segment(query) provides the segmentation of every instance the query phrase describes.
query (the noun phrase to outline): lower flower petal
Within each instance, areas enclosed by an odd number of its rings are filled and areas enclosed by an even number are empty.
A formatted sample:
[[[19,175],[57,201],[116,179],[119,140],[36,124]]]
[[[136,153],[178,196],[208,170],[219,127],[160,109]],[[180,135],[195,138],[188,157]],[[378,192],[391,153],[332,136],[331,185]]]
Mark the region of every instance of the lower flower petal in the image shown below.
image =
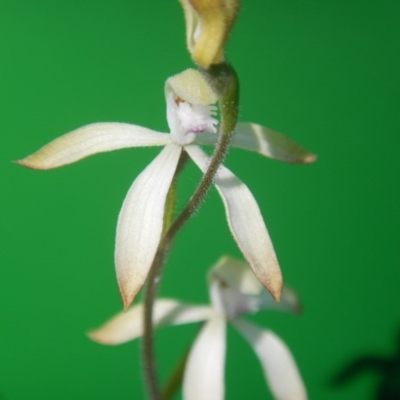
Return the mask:
[[[124,148],[146,146],[158,146],[165,145],[171,142],[170,135],[164,134],[142,127],[125,123],[94,123],[77,129],[55,139],[31,155],[21,160],[15,162],[29,168],[46,170],[69,164],[80,160],[86,157],[102,152],[110,151]]]
[[[223,201],[225,207],[228,223],[232,234],[235,240],[254,273],[262,284],[267,288],[275,300],[279,300],[280,295],[282,288],[282,278],[279,266],[271,240],[268,233],[258,206],[252,194],[245,184],[241,181],[229,170],[221,165],[214,179],[214,183]],[[184,147],[186,151],[204,173],[207,169],[210,159],[199,147],[192,145]]]
[[[111,345],[118,345],[142,336],[143,332],[143,304],[141,303],[131,308],[126,312],[119,313],[112,318],[99,328],[88,333],[88,336],[94,341],[102,344]],[[172,299],[160,299],[155,301],[153,311],[153,321],[154,327],[177,325],[202,321],[210,318],[213,314],[213,310],[208,306],[199,306],[186,304]]]
[[[183,396],[184,400],[223,400],[224,396],[224,368],[226,344],[226,321],[220,317],[216,316],[205,323],[200,333],[196,339],[190,352],[186,365],[183,382]]]
[[[131,304],[144,282],[153,261],[161,236],[163,224],[164,207],[167,194],[174,176],[182,148],[174,144],[169,144],[162,151],[146,168],[136,179],[129,190],[121,209],[118,220],[116,237],[115,256],[115,262],[118,284],[125,309]]]
[[[239,318],[231,321],[232,325],[244,336],[251,346],[258,357],[264,371],[265,378],[275,399],[280,400],[303,400],[307,399],[306,391],[300,375],[294,360],[289,350],[282,340],[269,330],[263,330],[252,324],[248,323]]]

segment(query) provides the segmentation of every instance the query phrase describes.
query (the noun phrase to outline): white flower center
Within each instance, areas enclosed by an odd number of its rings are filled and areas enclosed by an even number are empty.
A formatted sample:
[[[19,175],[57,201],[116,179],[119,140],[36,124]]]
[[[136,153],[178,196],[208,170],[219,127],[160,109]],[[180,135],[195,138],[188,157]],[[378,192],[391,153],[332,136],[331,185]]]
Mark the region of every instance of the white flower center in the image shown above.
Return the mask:
[[[206,132],[216,133],[217,129],[216,126],[218,122],[217,119],[213,118],[217,112],[217,107],[213,105],[209,105],[205,106],[196,104],[191,104],[170,93],[167,98],[167,118],[172,138],[175,142],[181,145],[186,145],[192,143],[195,139],[196,134]]]
[[[209,292],[212,304],[214,309],[218,314],[222,315],[227,319],[232,319],[246,313],[254,313],[260,309],[260,296],[253,294],[247,294],[233,288],[226,282],[217,278],[214,278],[211,283]]]

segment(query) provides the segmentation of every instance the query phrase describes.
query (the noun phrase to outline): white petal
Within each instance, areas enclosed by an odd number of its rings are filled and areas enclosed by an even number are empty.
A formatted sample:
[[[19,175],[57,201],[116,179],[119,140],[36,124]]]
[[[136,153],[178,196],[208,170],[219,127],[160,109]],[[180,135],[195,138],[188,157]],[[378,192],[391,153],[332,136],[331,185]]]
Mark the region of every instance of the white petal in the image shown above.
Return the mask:
[[[170,144],[164,148],[160,154],[156,157],[136,179],[129,190],[121,209],[118,220],[116,238],[115,261],[118,284],[125,309],[129,306],[144,283],[158,247],[162,231],[165,200],[175,172],[181,151],[181,147],[174,144]]]
[[[224,368],[226,344],[226,323],[224,319],[216,317],[206,322],[194,343],[187,360],[183,382],[183,396],[184,400],[223,400],[224,396]]]
[[[240,319],[230,321],[242,334],[247,340],[257,355],[261,363],[266,380],[275,399],[280,400],[303,400],[307,399],[306,391],[300,375],[294,360],[289,350],[282,340],[269,330],[263,330]]]
[[[202,132],[204,133],[197,134],[194,143],[200,145],[209,145],[213,146],[217,143],[218,135],[208,132]],[[233,144],[234,138],[231,143],[232,146],[233,148]]]
[[[232,234],[242,253],[260,282],[268,289],[275,300],[279,300],[282,287],[282,278],[278,262],[268,233],[258,206],[248,187],[242,182],[224,166],[220,166],[214,180],[214,183],[222,199],[225,207],[228,223]],[[203,172],[205,172],[209,163],[210,158],[197,146],[192,145],[184,147],[186,151]]]
[[[102,344],[113,345],[121,344],[139,337],[143,334],[143,304],[138,304],[127,311],[119,313],[99,328],[88,333],[88,336],[94,341]],[[213,310],[208,306],[198,306],[186,304],[170,299],[160,299],[155,301],[153,311],[153,323],[155,327],[174,325],[203,321],[210,318],[213,314]]]
[[[102,152],[131,147],[150,146],[156,146],[165,145],[171,142],[170,136],[142,127],[124,123],[96,123],[87,125],[70,132],[52,141],[31,155],[23,159],[15,162],[21,165],[31,168],[38,169],[50,169],[72,163],[91,155]]]
[[[245,150],[252,151],[273,159],[289,163],[310,163],[316,160],[316,156],[305,149],[284,135],[257,124],[251,123],[238,123],[235,130],[235,134],[232,143],[232,147],[240,148]],[[215,145],[218,136],[208,133],[203,133],[196,136],[195,143],[205,145]]]
[[[270,158],[290,163],[309,163],[315,161],[316,157],[315,155],[309,152],[293,141],[284,135],[270,129],[254,123],[240,123],[236,126],[233,146],[256,152]]]

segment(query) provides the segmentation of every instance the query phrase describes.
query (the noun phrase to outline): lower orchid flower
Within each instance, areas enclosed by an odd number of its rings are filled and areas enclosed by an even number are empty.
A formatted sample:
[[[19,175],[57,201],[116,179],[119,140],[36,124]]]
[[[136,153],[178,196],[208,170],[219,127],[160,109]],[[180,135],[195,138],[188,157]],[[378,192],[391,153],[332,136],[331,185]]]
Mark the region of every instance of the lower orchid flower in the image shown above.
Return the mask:
[[[115,262],[117,279],[124,307],[129,307],[146,279],[162,236],[164,210],[167,194],[173,180],[181,154],[184,150],[204,173],[207,169],[210,159],[197,144],[214,145],[217,139],[217,119],[215,119],[217,97],[198,71],[190,69],[167,79],[165,86],[169,134],[158,132],[142,127],[125,123],[95,123],[77,129],[54,140],[31,155],[16,162],[29,168],[47,170],[72,163],[94,154],[124,148],[150,146],[165,146],[158,156],[152,161],[134,181],[125,198],[118,218],[115,251]],[[282,283],[281,273],[272,244],[258,206],[247,186],[225,167],[220,166],[214,179],[214,184],[223,201],[231,233],[254,273],[275,299],[279,299]],[[314,156],[284,136],[255,124],[238,124],[232,146],[256,152],[266,156],[288,162],[308,163],[314,160]]]
[[[224,370],[226,346],[226,326],[228,322],[239,331],[252,347],[260,362],[267,383],[274,398],[280,400],[303,400],[307,398],[306,390],[292,355],[282,340],[270,330],[265,330],[243,319],[241,315],[267,309],[280,309],[296,313],[301,309],[296,294],[288,288],[283,289],[281,302],[277,303],[248,269],[247,264],[228,257],[222,257],[209,272],[209,289],[211,305],[191,305],[170,299],[157,299],[154,305],[153,323],[155,327],[205,321],[188,355],[183,380],[183,400],[222,400],[224,396]],[[91,331],[88,335],[91,339],[101,344],[116,345],[132,340],[141,336],[143,332],[143,304],[135,305],[125,313],[120,313],[98,329]]]

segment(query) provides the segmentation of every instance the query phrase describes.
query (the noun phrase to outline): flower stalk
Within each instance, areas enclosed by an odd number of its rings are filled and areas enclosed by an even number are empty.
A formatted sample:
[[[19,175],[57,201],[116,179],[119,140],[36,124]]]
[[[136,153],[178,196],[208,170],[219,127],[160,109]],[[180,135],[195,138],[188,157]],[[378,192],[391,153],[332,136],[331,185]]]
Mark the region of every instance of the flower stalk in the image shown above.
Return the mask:
[[[148,281],[146,286],[145,293],[143,320],[144,331],[142,347],[143,370],[147,384],[148,392],[151,399],[159,399],[157,379],[155,371],[155,362],[153,340],[153,332],[152,325],[154,301],[156,297],[161,271],[168,251],[166,245],[163,249],[160,245],[152,265],[149,272]],[[179,174],[183,169],[188,159],[188,155],[182,151],[178,164],[175,176],[168,192],[165,207],[163,229],[163,235],[171,225],[174,215],[174,210],[176,203],[176,196],[177,178]]]

